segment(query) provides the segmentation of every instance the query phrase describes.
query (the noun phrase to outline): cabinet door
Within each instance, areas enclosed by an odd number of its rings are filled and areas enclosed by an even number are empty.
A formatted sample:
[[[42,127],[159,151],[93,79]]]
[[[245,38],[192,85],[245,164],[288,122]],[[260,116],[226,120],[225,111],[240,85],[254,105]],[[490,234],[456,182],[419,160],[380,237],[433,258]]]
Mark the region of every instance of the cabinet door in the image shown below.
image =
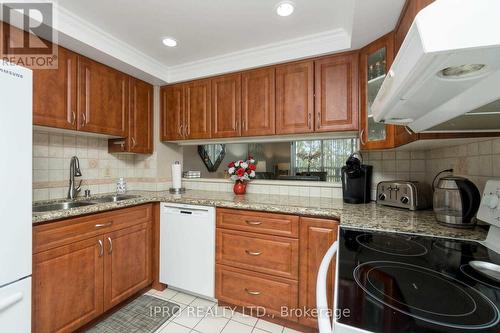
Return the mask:
[[[74,53],[62,47],[58,47],[58,69],[37,69],[33,70],[33,124],[36,125],[67,129],[76,130],[77,126],[77,107],[76,103],[77,85],[77,55]]]
[[[149,222],[113,232],[104,236],[105,247],[104,262],[104,310],[106,311],[144,288],[151,283],[151,236]]]
[[[118,71],[94,61],[83,57],[78,57],[78,84],[79,94],[78,117],[78,130],[122,137],[127,137],[128,92],[128,76]]]
[[[241,135],[241,74],[236,74],[232,75],[227,75],[213,79],[211,80],[212,92],[212,137],[216,138],[237,137]]]
[[[202,139],[211,138],[211,89],[210,80],[201,80],[192,82],[185,85],[185,100],[184,123],[183,129],[185,138],[190,139]]]
[[[132,78],[130,80],[130,97],[129,120],[129,135],[128,139],[131,152],[147,154],[153,153],[153,86],[143,81]]]
[[[33,328],[35,333],[71,332],[100,315],[103,311],[103,253],[102,238],[91,238],[86,240],[38,253],[33,256],[33,292],[32,296],[33,308]]]
[[[314,125],[313,113],[314,105],[314,84],[313,80],[314,74],[314,65],[313,61],[307,61],[280,66],[276,68],[276,134],[283,134],[306,133],[313,131]]]
[[[338,55],[315,61],[315,131],[319,132],[338,131],[345,131],[358,130],[358,55],[357,53],[349,53],[351,54]]]
[[[300,224],[300,240],[299,287],[299,308],[304,309],[316,309],[316,285],[318,269],[326,252],[337,239],[338,231],[338,221],[313,218],[305,218],[301,217]],[[334,278],[335,280],[335,258],[330,265],[327,281],[329,281],[327,289],[329,309],[333,308]],[[317,327],[317,318],[307,317],[300,317],[299,322],[305,325],[313,327]]]
[[[375,122],[373,118],[372,109],[373,102],[383,82],[387,72],[393,60],[393,51],[394,47],[393,38],[393,34],[391,33],[370,44],[361,50],[360,61],[361,108],[360,135],[361,149],[377,149],[390,148],[394,147],[394,126]]]
[[[184,86],[182,85],[172,85],[161,88],[161,141],[176,140],[180,140],[184,138]]]
[[[275,135],[275,68],[271,67],[242,73],[242,115],[241,132],[242,136]]]

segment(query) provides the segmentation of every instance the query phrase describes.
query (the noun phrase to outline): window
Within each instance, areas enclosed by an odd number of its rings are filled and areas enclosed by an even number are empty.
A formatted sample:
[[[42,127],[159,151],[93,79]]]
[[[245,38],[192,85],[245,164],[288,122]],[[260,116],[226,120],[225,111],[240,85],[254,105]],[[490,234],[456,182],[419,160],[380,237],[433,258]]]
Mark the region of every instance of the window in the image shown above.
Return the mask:
[[[341,182],[341,169],[350,154],[356,151],[358,146],[358,142],[357,138],[343,138],[341,139],[320,140],[302,141],[296,141],[292,143],[292,159],[293,171],[295,175],[305,173],[326,173],[326,181],[331,182]]]

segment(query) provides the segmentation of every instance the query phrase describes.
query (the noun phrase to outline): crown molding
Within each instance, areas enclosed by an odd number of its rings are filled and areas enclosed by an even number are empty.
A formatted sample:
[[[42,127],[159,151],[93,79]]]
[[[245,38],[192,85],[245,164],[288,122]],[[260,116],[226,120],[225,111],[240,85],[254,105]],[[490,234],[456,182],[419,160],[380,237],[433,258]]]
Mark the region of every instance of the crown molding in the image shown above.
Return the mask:
[[[167,82],[172,83],[178,82],[230,72],[247,69],[315,56],[325,54],[337,52],[351,48],[351,36],[345,29],[336,29],[320,33],[309,35],[276,43],[269,44],[236,52],[226,54],[197,61],[170,67]]]
[[[167,82],[169,69],[167,66],[130,45],[120,40],[103,30],[87,21],[80,18],[60,5],[54,5],[55,14],[54,27],[59,33],[58,39],[61,45],[68,48],[132,75],[154,84],[159,84]]]

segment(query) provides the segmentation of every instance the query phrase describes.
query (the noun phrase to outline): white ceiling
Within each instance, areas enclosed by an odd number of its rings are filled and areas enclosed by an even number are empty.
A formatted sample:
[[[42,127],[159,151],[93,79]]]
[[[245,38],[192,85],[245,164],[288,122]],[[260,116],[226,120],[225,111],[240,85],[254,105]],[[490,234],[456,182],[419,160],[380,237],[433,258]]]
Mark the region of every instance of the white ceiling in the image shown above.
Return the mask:
[[[393,29],[405,0],[293,0],[295,11],[290,17],[279,17],[274,10],[279,0],[189,0],[58,0],[61,11],[73,17],[72,21],[62,19],[58,30],[74,39],[98,49],[107,54],[103,61],[109,62],[109,56],[116,57],[122,70],[125,59],[130,59],[132,54],[142,54],[143,60],[148,62],[147,66],[134,66],[154,75],[148,68],[161,67],[162,75],[155,75],[163,81],[173,82],[230,71],[327,53],[333,53],[352,48],[358,48]],[[179,43],[176,48],[166,48],[161,41],[166,36],[175,38]],[[126,48],[134,51],[122,56],[118,53]],[[115,54],[111,54],[112,48],[116,43]],[[84,36],[83,29],[90,31]],[[79,24],[77,29],[74,22]]]

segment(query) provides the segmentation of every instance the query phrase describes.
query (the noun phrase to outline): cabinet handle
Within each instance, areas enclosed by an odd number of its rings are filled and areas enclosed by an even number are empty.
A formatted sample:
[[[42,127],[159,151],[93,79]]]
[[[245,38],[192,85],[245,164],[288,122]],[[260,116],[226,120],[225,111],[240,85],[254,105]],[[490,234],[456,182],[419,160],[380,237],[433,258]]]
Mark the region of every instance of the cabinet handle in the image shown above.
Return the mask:
[[[104,252],[103,244],[102,240],[98,240],[99,250],[99,257],[102,257]]]
[[[246,220],[245,222],[249,225],[260,225],[263,223],[260,221],[252,221]]]
[[[72,119],[71,124],[74,126],[76,123],[76,115],[75,111],[72,111]]]
[[[113,222],[114,221],[109,221],[109,222],[101,224],[97,224],[96,223],[95,228],[100,228],[112,226]]]
[[[321,118],[321,114],[319,111],[317,114],[317,129],[320,129]]]
[[[257,291],[252,291],[247,288],[243,289],[246,290],[244,291],[250,295],[252,295],[256,296],[261,294],[261,292]]]
[[[136,144],[136,141],[134,137],[131,138],[132,142],[132,148],[135,148]]]
[[[363,137],[363,135],[365,131],[365,129],[363,128],[360,133],[359,137],[360,137],[361,144],[362,146],[365,145],[366,142],[364,142]]]
[[[183,135],[182,132],[183,125],[180,125],[178,129],[178,133],[180,137],[181,136]]]
[[[262,254],[262,252],[254,252],[247,250],[245,250],[246,253],[251,256],[258,256]]]
[[[239,122],[240,121],[236,120],[235,125],[235,130],[238,131],[239,126]]]
[[[84,113],[82,113],[82,122],[81,126],[82,128],[85,127],[86,123],[87,119],[86,121],[86,114]]]
[[[308,128],[311,129],[311,119],[312,117],[310,112],[308,115]]]
[[[244,119],[242,122],[242,130],[246,130],[246,124]]]
[[[113,245],[112,240],[109,236],[107,239],[108,239],[109,245],[109,249],[108,253],[111,255],[113,251]]]

